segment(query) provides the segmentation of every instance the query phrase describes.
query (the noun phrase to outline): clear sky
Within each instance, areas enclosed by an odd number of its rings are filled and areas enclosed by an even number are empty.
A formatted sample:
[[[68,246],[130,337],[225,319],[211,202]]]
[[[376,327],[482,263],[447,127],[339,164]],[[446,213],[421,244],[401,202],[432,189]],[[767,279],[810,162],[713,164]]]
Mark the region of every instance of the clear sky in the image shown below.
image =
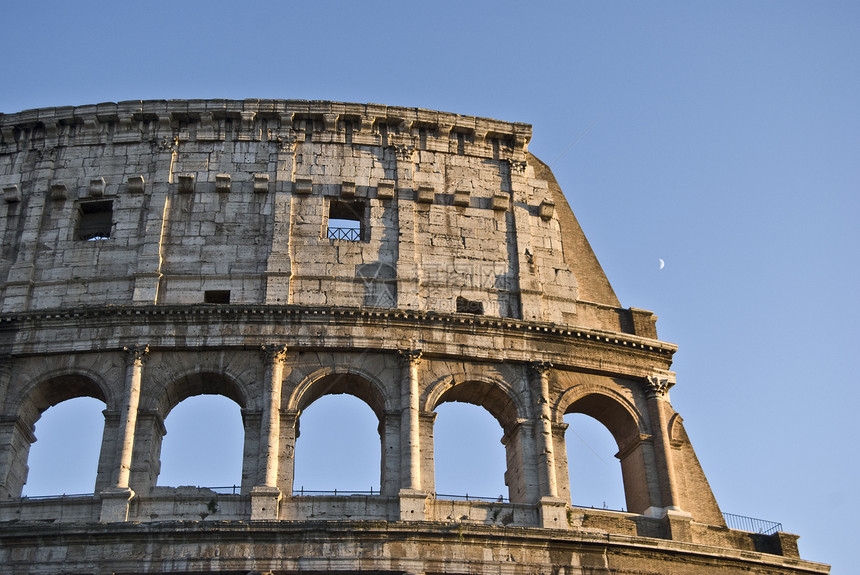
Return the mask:
[[[550,165],[623,304],[656,311],[660,338],[680,345],[674,366],[678,382],[672,395],[722,510],[781,522],[787,531],[799,533],[802,557],[834,564],[834,573],[851,572],[854,558],[860,466],[854,432],[860,394],[851,338],[860,322],[857,303],[860,191],[860,4],[846,1],[504,2],[215,2],[201,2],[53,2],[6,2],[0,39],[0,112],[125,100],[187,98],[261,98],[320,99],[421,107],[533,124],[532,152]],[[451,488],[490,496],[501,491],[496,472],[449,480]],[[501,429],[485,414],[452,410],[438,420],[479,421],[496,448]],[[613,451],[583,431],[582,458],[599,455],[593,466],[611,468]],[[306,488],[323,488],[333,472],[314,475],[299,475]],[[378,467],[365,479],[338,488],[378,488]],[[303,440],[313,435],[312,415],[322,404],[311,406],[302,422]],[[195,481],[199,484],[239,482],[211,475]],[[368,417],[369,410],[358,404],[354,417]],[[602,495],[590,495],[590,504],[603,504]]]

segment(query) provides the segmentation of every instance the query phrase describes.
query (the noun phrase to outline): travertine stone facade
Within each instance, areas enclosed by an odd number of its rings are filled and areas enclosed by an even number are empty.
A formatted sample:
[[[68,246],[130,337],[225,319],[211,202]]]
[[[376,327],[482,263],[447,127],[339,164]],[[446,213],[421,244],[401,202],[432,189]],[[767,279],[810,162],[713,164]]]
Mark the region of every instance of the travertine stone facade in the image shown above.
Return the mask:
[[[800,560],[791,534],[759,535],[728,529],[669,396],[674,345],[658,340],[652,313],[621,307],[550,171],[528,152],[530,126],[418,109],[327,102],[191,100],[124,103],[27,111],[0,117],[0,294],[0,573],[242,571],[496,572],[507,561],[511,573],[707,572],[824,573],[827,567]],[[294,445],[301,414],[315,399],[344,392],[365,401],[378,417],[382,460],[380,495],[311,497],[293,494]],[[223,495],[204,489],[157,487],[164,418],[184,398],[203,393],[223,394],[241,406],[245,430],[241,494]],[[79,395],[105,402],[104,436],[93,496],[39,500],[21,498],[35,423],[44,409]],[[433,427],[436,407],[447,401],[473,402],[494,415],[504,432],[508,502],[452,501],[435,497]],[[618,442],[628,513],[571,508],[563,415],[584,412],[604,424]]]

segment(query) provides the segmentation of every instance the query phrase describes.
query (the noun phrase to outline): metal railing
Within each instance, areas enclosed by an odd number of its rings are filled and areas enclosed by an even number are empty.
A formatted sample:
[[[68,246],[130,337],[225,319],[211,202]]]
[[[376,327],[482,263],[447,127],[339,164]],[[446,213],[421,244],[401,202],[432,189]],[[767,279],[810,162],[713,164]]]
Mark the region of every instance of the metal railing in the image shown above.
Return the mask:
[[[303,486],[297,490],[293,489],[293,496],[301,496],[332,495],[336,496],[341,495],[381,495],[381,490],[375,490],[372,486],[369,491],[343,490],[305,490]]]
[[[352,241],[357,242],[361,240],[360,228],[328,227],[327,234],[328,239]]]
[[[608,507],[604,501],[603,506],[589,505],[582,505],[574,503],[571,504],[571,507],[577,508],[601,510],[626,513],[625,508],[617,509]]]
[[[445,499],[469,501],[501,502],[509,502],[509,499],[502,495],[496,496],[480,496],[468,494],[463,495],[455,494],[446,494],[436,493],[435,495],[436,499]]]
[[[21,499],[33,501],[50,500],[54,500],[74,498],[90,498],[94,496],[94,493],[85,493],[81,494],[69,494],[47,495],[30,496],[26,495],[22,496]]]
[[[229,494],[236,495],[241,494],[241,486],[233,485],[231,486],[217,486],[213,487],[205,486],[198,486],[197,489],[207,489],[215,492],[219,494]]]
[[[738,515],[724,512],[723,515],[729,528],[737,530],[766,535],[770,535],[782,530],[782,524],[767,520]]]

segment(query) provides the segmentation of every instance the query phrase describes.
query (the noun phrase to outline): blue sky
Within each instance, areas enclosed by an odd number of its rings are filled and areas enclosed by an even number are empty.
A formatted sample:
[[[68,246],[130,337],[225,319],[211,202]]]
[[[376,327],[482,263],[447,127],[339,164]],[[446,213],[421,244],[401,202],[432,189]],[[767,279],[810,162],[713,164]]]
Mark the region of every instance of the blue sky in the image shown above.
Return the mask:
[[[722,510],[783,522],[785,530],[798,533],[804,558],[833,563],[835,573],[849,571],[859,505],[854,492],[860,465],[852,433],[859,396],[851,339],[860,320],[857,308],[860,181],[860,5],[851,2],[811,1],[453,3],[355,2],[271,3],[251,1],[236,4],[224,2],[71,3],[63,2],[6,3],[1,47],[0,112],[135,99],[204,98],[277,98],[322,99],[415,106],[533,124],[531,151],[552,167],[623,305],[656,311],[660,338],[680,345],[674,366],[679,377],[672,395]],[[495,473],[485,486],[477,480],[474,491],[498,492]],[[311,413],[320,406],[311,406],[302,422],[304,437],[312,436]],[[490,420],[474,427],[489,430],[495,446],[499,435]],[[444,419],[481,420],[484,414],[452,414]],[[601,454],[599,434],[587,443]]]

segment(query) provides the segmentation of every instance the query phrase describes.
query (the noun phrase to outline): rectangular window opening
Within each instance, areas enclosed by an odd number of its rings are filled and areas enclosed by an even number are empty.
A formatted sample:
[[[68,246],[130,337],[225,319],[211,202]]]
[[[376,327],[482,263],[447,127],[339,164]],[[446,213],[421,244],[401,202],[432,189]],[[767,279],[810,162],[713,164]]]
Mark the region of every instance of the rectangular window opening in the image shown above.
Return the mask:
[[[206,290],[204,293],[204,303],[211,304],[230,304],[231,290]]]
[[[456,299],[456,313],[469,313],[483,316],[484,312],[483,302],[470,300],[463,297],[459,296]]]
[[[110,239],[113,221],[112,220],[112,200],[107,201],[89,202],[80,204],[79,209],[79,216],[76,237],[77,240],[86,241],[94,241]]]
[[[362,240],[366,234],[365,211],[365,203],[361,201],[350,201],[332,200],[330,204],[327,233],[328,239],[358,242]]]

